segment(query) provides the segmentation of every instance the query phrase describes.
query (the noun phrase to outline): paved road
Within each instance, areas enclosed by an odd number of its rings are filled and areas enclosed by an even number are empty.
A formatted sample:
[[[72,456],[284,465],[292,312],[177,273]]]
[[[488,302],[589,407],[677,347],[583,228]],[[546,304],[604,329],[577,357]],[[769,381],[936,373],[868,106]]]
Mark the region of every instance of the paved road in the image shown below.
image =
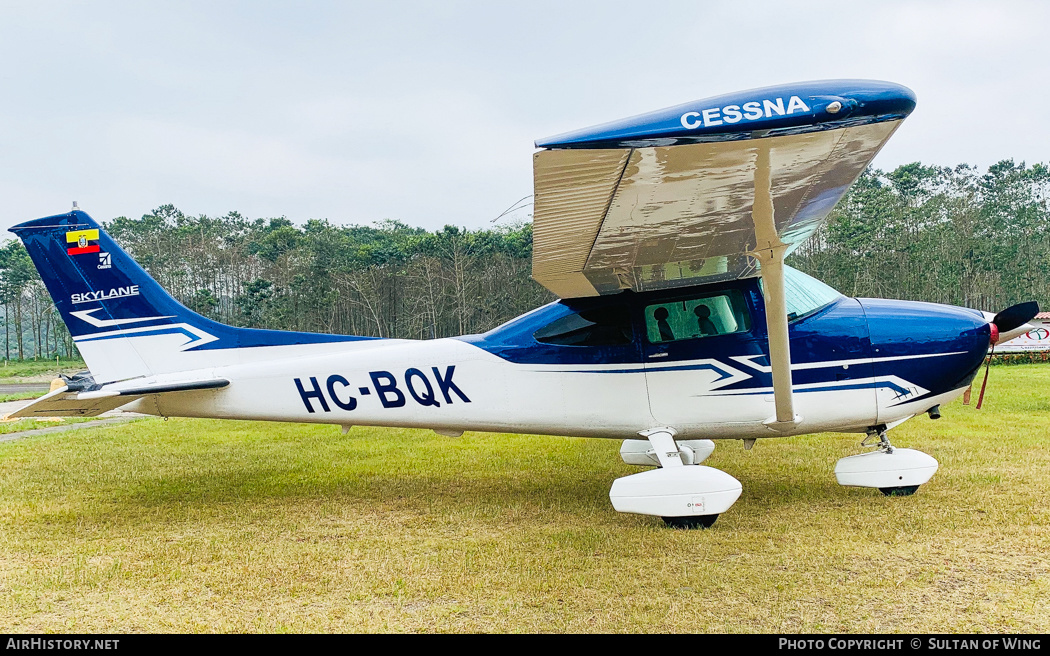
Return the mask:
[[[49,389],[49,384],[45,383],[0,383],[0,396],[11,394],[30,392],[37,392],[46,393]]]
[[[28,400],[19,400],[0,403],[0,417],[13,412],[27,405],[33,401],[33,399]]]

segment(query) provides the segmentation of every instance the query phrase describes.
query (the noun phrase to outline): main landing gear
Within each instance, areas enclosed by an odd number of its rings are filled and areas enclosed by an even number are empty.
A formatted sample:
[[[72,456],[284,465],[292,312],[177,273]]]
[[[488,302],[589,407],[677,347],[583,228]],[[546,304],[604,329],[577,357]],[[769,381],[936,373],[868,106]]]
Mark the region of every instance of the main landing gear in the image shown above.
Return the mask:
[[[674,528],[707,528],[738,499],[742,491],[740,482],[725,472],[699,464],[713,451],[714,445],[710,440],[684,440],[676,443],[674,428],[658,428],[639,433],[649,441],[626,440],[621,448],[621,456],[627,464],[650,465],[657,464],[660,468],[619,478],[614,481],[610,493],[610,499],[616,511],[662,517],[667,525]]]
[[[625,440],[619,452],[627,464],[655,466],[659,468],[615,479],[609,494],[614,508],[620,512],[660,516],[669,527],[686,529],[707,528],[713,525],[720,514],[729,509],[741,495],[742,487],[739,481],[723,471],[700,465],[713,451],[714,443],[709,440],[675,440],[675,429],[663,427],[639,433],[644,439]],[[921,451],[893,447],[887,437],[885,424],[871,427],[861,446],[875,447],[873,451],[840,459],[835,468],[835,475],[841,485],[879,489],[885,496],[910,496],[938,470],[938,461]]]
[[[938,462],[931,456],[917,450],[896,448],[891,445],[886,435],[886,425],[870,427],[866,438],[861,442],[861,446],[875,447],[875,450],[868,453],[846,457],[839,460],[835,468],[835,475],[840,485],[847,486],[878,488],[885,496],[909,496],[915,493],[919,486],[928,482],[938,468]]]

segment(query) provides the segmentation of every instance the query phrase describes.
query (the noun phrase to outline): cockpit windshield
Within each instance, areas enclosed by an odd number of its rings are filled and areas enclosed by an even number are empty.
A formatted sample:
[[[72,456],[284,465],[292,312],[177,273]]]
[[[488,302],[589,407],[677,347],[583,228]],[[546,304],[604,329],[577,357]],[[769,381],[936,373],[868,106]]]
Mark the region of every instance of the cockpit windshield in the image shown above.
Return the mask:
[[[785,266],[785,293],[788,316],[789,321],[796,319],[809,314],[842,296],[839,292],[822,282],[808,275],[789,266]]]

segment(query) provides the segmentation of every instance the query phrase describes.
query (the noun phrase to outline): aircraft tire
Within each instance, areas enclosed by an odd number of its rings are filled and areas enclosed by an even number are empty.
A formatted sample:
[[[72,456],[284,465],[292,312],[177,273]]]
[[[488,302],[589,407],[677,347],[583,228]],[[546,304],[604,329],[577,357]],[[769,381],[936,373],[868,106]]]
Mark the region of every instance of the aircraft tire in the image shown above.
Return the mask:
[[[909,486],[904,486],[892,487],[878,488],[883,495],[892,497],[893,496],[912,496],[918,489],[920,485],[913,485]]]
[[[717,514],[690,516],[674,517],[663,517],[665,524],[670,528],[686,530],[700,528],[710,528],[715,522],[719,515]]]

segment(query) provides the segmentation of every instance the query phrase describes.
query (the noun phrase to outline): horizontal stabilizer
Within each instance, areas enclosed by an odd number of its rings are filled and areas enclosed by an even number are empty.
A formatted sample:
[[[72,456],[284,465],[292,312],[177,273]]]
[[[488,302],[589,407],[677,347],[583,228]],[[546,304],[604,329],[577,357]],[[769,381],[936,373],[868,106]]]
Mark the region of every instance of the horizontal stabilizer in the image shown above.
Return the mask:
[[[8,418],[51,417],[94,417],[127,404],[138,398],[149,395],[223,388],[229,385],[229,381],[225,379],[212,379],[180,382],[167,382],[133,386],[129,387],[135,381],[126,381],[118,385],[109,385],[86,391],[71,391],[68,386],[62,386],[28,405],[9,415]]]
[[[8,414],[8,419],[40,417],[93,417],[114,409],[131,401],[127,398],[118,396],[83,400],[78,399],[78,393],[69,391],[67,387],[62,386],[13,413]]]

